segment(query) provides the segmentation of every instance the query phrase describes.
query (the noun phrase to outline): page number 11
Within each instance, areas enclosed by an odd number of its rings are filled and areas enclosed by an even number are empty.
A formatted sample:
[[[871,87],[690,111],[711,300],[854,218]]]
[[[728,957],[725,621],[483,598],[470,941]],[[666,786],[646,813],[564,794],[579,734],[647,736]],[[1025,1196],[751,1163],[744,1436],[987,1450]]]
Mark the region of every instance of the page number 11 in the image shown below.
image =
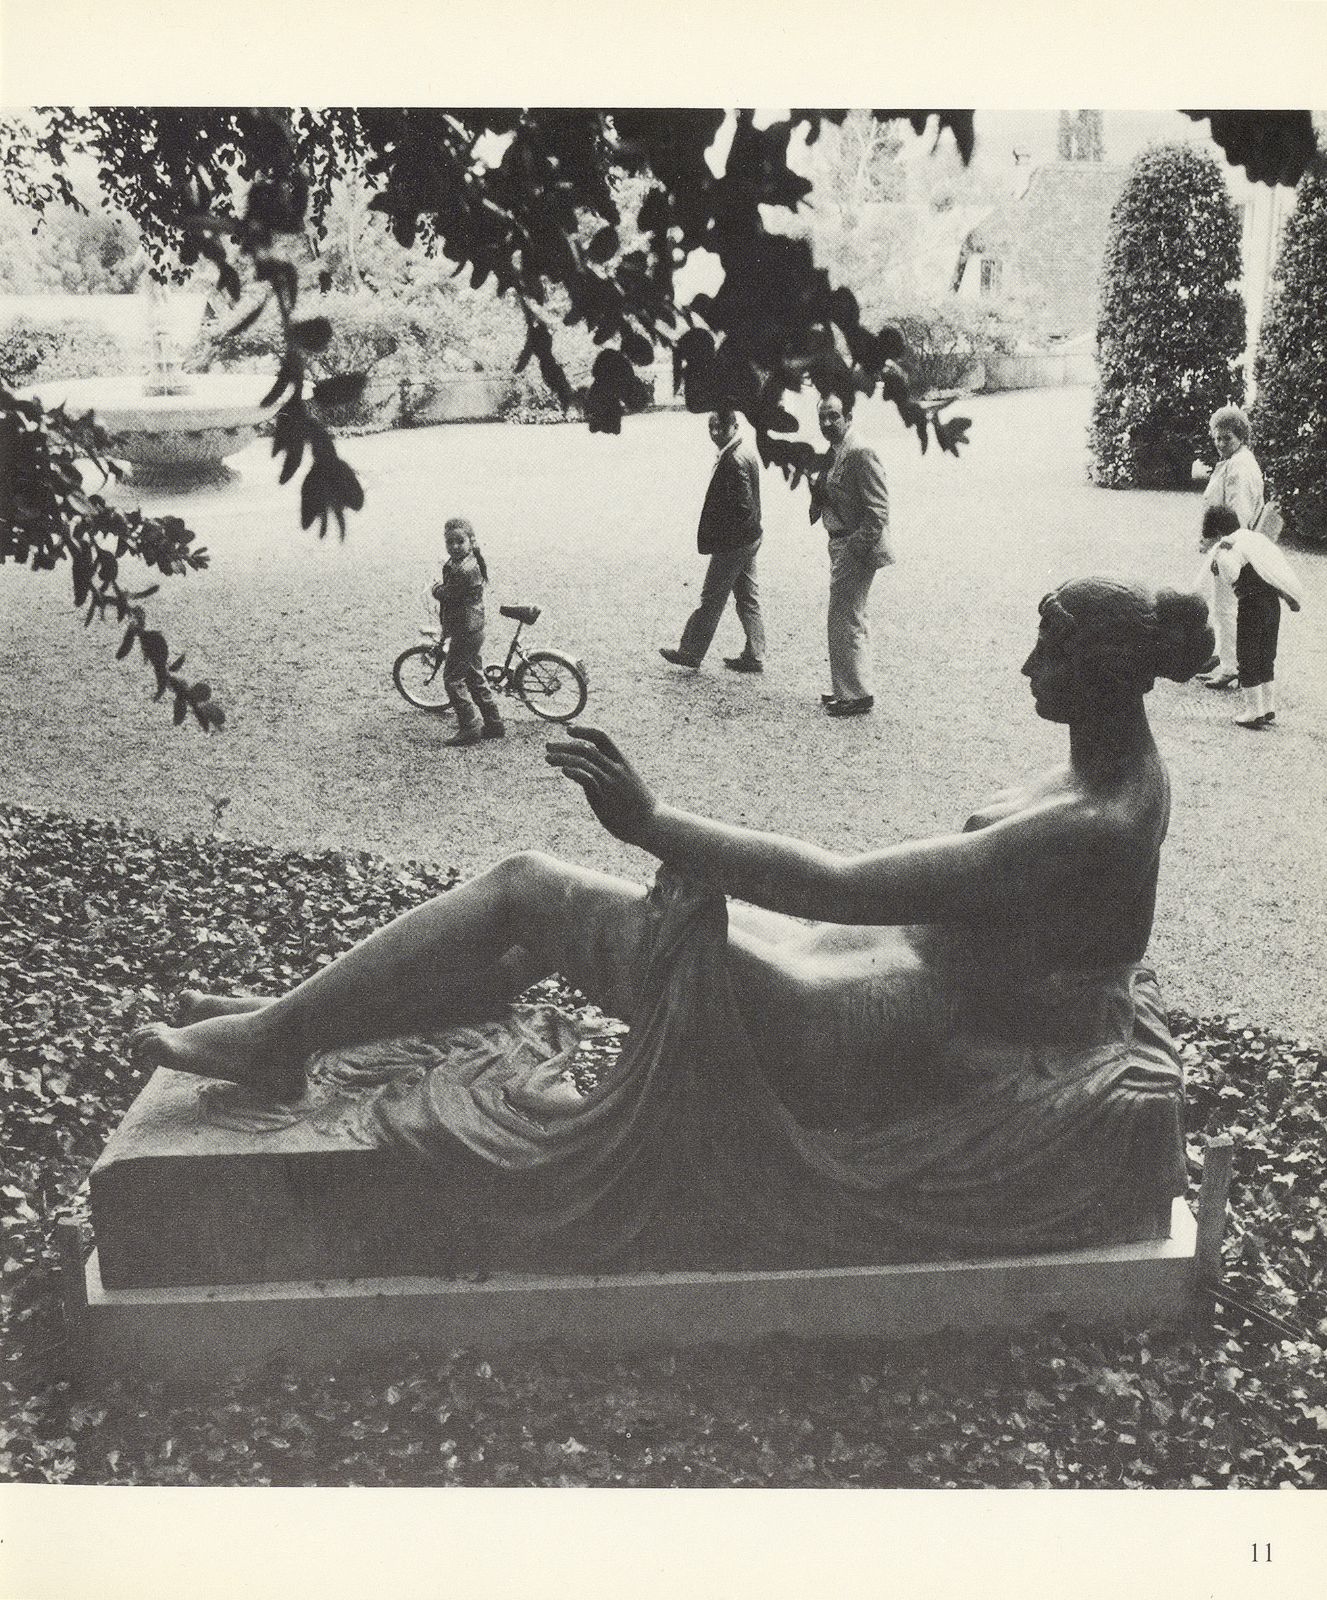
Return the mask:
[[[1252,1558],[1254,1563],[1270,1564],[1272,1558],[1272,1547],[1270,1542],[1260,1543],[1255,1542],[1252,1546]]]

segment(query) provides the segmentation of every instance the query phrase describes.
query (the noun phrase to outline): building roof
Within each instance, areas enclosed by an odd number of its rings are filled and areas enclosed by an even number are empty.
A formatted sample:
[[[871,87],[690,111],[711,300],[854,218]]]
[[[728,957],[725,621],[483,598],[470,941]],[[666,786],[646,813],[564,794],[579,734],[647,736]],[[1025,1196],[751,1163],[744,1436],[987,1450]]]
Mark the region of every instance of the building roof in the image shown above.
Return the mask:
[[[962,254],[984,253],[996,230],[1019,222],[1036,210],[1055,210],[1108,214],[1123,183],[1126,168],[1113,163],[1055,161],[1034,168],[1021,195],[995,208],[965,236]]]

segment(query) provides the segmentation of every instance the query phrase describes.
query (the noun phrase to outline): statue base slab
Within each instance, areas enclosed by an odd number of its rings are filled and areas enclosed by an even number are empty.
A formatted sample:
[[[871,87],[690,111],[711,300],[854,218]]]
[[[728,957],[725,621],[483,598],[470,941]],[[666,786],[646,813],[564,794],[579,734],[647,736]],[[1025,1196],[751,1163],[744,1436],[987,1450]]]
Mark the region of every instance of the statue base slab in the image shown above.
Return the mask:
[[[623,1348],[741,1342],[777,1334],[801,1338],[912,1338],[941,1331],[1027,1325],[1050,1313],[1085,1322],[1151,1326],[1180,1319],[1194,1304],[1200,1233],[1185,1202],[1176,1199],[1170,1239],[1011,1259],[787,1271],[626,1273],[609,1275],[475,1274],[470,1279],[388,1276],[181,1288],[109,1289],[81,1225],[62,1224],[64,1299],[71,1371],[76,1380],[133,1375],[185,1383],[213,1382],[238,1369],[272,1362],[321,1369],[341,1361],[370,1361],[404,1348],[438,1352],[468,1346],[491,1348],[556,1341]]]
[[[1196,1220],[1181,1198],[1171,1208],[1169,1237],[996,1259],[750,1270],[498,1270],[447,1263],[447,1229],[430,1198],[430,1175],[391,1149],[368,1147],[345,1126],[298,1117],[261,1128],[219,1124],[214,1084],[163,1068],[152,1075],[91,1174],[92,1225],[61,1224],[62,1287],[73,1375],[127,1374],[203,1382],[269,1360],[314,1366],[374,1358],[401,1347],[449,1349],[472,1344],[490,1347],[558,1340],[615,1346],[733,1342],[771,1336],[903,1339],[951,1329],[1026,1325],[1045,1315],[1133,1325],[1174,1321],[1194,1306],[1200,1287],[1217,1284],[1231,1157],[1228,1141],[1209,1147]]]

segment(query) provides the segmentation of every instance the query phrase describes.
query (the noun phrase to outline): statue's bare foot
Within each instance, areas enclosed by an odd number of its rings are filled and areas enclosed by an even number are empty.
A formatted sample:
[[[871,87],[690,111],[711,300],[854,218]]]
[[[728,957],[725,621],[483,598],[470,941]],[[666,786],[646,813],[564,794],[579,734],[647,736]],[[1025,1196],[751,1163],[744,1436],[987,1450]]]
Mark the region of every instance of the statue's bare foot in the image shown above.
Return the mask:
[[[307,1082],[302,1062],[279,1058],[260,1045],[245,1031],[241,1017],[213,1017],[179,1028],[156,1022],[139,1028],[130,1035],[130,1048],[138,1059],[154,1066],[164,1066],[196,1075],[239,1082],[257,1093],[278,1100],[290,1101],[302,1098]]]
[[[250,994],[222,995],[186,987],[178,997],[179,1025],[183,1026],[214,1017],[247,1014],[260,1009],[270,1002],[265,998]]]

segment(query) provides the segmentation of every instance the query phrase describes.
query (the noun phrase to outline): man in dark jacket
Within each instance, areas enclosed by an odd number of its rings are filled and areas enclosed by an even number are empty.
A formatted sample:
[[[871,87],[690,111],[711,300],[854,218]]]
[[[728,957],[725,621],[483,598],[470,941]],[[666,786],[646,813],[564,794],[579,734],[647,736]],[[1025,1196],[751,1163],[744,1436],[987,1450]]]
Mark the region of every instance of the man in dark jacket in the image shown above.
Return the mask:
[[[747,639],[741,655],[724,659],[725,666],[739,672],[763,672],[765,638],[754,563],[762,536],[758,461],[748,446],[741,440],[735,411],[720,409],[709,418],[709,433],[718,450],[700,517],[697,539],[698,551],[710,557],[699,604],[686,623],[678,649],[662,648],[660,653],[669,663],[694,670],[699,667],[712,641],[730,594],[733,598]]]

